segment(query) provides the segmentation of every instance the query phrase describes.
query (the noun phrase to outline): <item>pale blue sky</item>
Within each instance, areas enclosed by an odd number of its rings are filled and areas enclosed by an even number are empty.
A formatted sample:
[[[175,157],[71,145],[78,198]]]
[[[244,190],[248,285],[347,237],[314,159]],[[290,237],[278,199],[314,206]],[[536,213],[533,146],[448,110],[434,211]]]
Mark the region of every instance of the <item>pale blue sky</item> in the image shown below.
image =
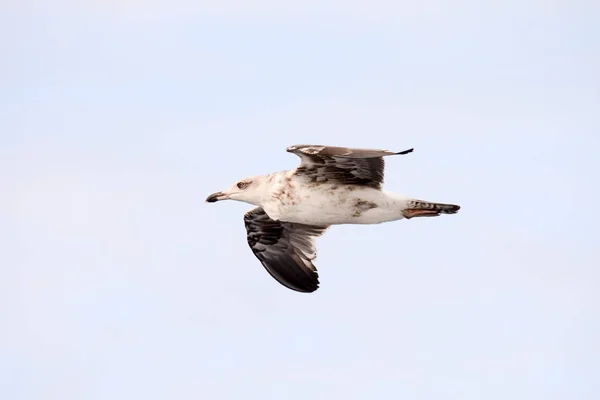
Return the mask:
[[[267,0],[252,2],[131,1],[43,2],[9,0],[0,5],[0,399],[421,399],[600,399],[600,257],[597,213],[600,136],[600,4],[592,1],[427,2],[375,1],[370,2],[310,1],[293,5]],[[247,246],[242,216],[251,206],[233,202],[205,204],[206,196],[244,176],[294,168],[299,160],[284,149],[296,142],[397,149],[416,147],[413,154],[387,160],[386,188],[409,196],[462,205],[459,215],[367,226],[335,226],[317,242],[321,289],[310,295],[292,292],[271,279]]]

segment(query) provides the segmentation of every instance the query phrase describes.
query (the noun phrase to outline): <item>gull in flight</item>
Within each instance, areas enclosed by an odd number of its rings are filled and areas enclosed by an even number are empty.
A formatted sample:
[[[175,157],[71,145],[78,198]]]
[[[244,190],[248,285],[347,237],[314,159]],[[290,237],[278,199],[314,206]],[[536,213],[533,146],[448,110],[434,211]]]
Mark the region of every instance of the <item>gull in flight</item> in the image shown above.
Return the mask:
[[[206,200],[210,203],[228,199],[249,203],[257,207],[248,211],[244,216],[248,244],[255,255],[272,277],[287,288],[300,292],[312,293],[319,288],[319,276],[313,261],[316,257],[315,240],[332,225],[351,224],[374,224],[418,217],[428,217],[458,213],[459,205],[437,203],[406,197],[383,190],[384,166],[383,157],[411,153],[413,149],[397,152],[385,150],[349,148],[318,145],[293,145],[286,150],[300,157],[301,163],[296,169],[242,179],[225,190],[211,194]]]

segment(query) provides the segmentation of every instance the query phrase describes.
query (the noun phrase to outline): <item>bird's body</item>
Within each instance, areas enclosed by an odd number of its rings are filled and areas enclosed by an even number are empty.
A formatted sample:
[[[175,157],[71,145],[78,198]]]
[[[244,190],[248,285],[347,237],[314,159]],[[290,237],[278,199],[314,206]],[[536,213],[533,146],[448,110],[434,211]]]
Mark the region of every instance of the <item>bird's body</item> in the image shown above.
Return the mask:
[[[326,183],[306,185],[302,177],[297,176],[294,171],[282,171],[264,177],[265,187],[265,197],[256,205],[262,207],[269,217],[275,220],[319,226],[324,226],[346,224],[374,224],[392,221],[404,218],[402,210],[406,208],[409,199],[389,192],[359,185],[345,185],[334,183]]]
[[[214,193],[207,198],[208,202],[231,199],[245,202],[257,206],[244,215],[248,243],[254,253],[269,273],[279,282],[290,289],[302,292],[314,292],[319,286],[318,273],[312,262],[316,257],[315,239],[321,235],[332,225],[355,224],[375,224],[416,217],[437,216],[441,214],[454,214],[460,209],[458,205],[429,202],[395,194],[382,189],[384,165],[383,156],[410,153],[412,149],[401,152],[393,152],[385,150],[361,149],[314,145],[295,145],[286,150],[298,155],[302,161],[299,167],[293,170],[252,177],[241,180],[225,191]]]

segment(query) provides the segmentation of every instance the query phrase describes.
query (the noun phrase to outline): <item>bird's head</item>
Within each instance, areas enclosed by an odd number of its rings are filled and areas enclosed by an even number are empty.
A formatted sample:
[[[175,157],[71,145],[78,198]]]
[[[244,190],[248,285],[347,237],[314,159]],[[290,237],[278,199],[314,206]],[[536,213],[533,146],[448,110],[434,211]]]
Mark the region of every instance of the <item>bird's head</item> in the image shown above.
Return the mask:
[[[259,176],[242,179],[236,182],[230,187],[228,189],[218,192],[212,194],[207,197],[206,202],[212,203],[223,200],[234,200],[244,202],[255,205],[260,205],[260,203],[264,194],[263,188],[264,180]]]

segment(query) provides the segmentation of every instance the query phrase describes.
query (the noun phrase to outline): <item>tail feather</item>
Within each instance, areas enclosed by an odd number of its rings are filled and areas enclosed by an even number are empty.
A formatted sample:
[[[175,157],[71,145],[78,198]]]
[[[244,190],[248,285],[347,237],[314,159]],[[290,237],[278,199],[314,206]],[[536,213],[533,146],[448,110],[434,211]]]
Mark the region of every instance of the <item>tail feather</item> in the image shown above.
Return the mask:
[[[460,209],[460,205],[437,203],[430,202],[419,200],[413,199],[408,201],[407,208],[403,212],[405,218],[409,219],[415,217],[438,216],[441,214],[456,214]]]

